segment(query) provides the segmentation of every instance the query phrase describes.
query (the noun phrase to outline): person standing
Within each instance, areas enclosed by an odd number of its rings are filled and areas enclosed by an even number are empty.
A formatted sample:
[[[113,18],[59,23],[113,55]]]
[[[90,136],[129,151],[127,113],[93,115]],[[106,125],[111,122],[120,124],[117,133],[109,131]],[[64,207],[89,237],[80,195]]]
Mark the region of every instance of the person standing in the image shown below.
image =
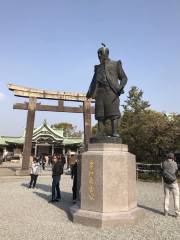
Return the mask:
[[[43,170],[45,170],[46,160],[46,158],[44,154],[42,156],[42,166]]]
[[[33,157],[33,160],[31,166],[31,170],[30,174],[31,178],[29,185],[29,188],[33,187],[34,188],[35,188],[37,180],[40,170],[40,166],[38,162],[36,157]]]
[[[63,168],[66,163],[66,158],[64,154],[62,154],[61,157],[61,161],[63,165]]]
[[[60,156],[55,156],[53,157],[52,174],[52,199],[48,202],[57,202],[61,199],[60,184],[61,175],[63,174],[63,164],[62,164]]]
[[[178,172],[178,168],[177,164],[174,160],[175,158],[173,153],[169,153],[167,156],[167,158],[162,164],[162,174],[164,185],[164,215],[167,216],[168,216],[169,208],[170,192],[172,192],[174,201],[175,214],[176,218],[180,216],[179,205],[179,189],[176,176]]]
[[[71,152],[72,151],[68,150],[67,155],[67,170],[71,169],[70,168],[71,156]]]
[[[73,195],[73,203],[76,203],[77,197],[77,160],[76,160],[74,165],[72,166],[71,171],[71,179],[73,179],[73,185],[72,189]]]
[[[5,148],[3,151],[3,161],[5,162],[7,159],[8,152]]]

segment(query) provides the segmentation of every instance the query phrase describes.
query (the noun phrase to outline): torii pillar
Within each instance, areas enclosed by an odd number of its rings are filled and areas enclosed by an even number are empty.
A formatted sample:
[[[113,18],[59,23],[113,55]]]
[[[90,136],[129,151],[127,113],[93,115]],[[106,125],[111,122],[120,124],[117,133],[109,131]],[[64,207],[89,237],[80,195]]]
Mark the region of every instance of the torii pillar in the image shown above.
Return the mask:
[[[34,125],[35,114],[36,106],[37,99],[32,97],[30,98],[29,99],[28,110],[27,117],[26,128],[25,141],[23,149],[23,154],[22,167],[21,169],[16,171],[16,175],[28,175],[29,171],[30,158],[31,154],[32,144],[32,140]]]

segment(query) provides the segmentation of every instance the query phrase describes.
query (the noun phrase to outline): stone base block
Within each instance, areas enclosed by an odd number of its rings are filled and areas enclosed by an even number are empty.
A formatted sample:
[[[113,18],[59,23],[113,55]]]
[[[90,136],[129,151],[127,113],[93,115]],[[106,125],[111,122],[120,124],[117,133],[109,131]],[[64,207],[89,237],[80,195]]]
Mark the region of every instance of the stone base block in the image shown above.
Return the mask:
[[[16,176],[28,176],[29,174],[29,170],[25,170],[19,169],[21,170],[16,170]]]
[[[128,224],[136,224],[144,215],[144,214],[143,210],[142,210],[137,207],[136,208],[131,210],[132,211],[124,212],[108,213],[104,213],[89,211],[80,209],[78,205],[73,205],[75,206],[70,207],[70,213],[72,217],[73,222],[88,226],[100,228],[109,227],[115,227],[122,226]]]
[[[128,146],[123,144],[101,143],[95,144],[88,144],[88,151],[82,154],[81,169],[81,200],[80,209],[94,212],[107,213],[112,213],[127,212],[137,207],[136,186],[136,167],[135,156],[128,152]]]

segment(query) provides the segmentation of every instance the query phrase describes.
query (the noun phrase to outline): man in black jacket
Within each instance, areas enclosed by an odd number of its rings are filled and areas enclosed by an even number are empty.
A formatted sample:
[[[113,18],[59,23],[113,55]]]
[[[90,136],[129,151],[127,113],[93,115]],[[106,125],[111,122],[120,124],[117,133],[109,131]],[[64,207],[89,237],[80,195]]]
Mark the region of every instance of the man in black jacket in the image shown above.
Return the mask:
[[[76,203],[77,195],[77,160],[76,160],[74,165],[72,166],[71,173],[71,179],[73,179],[73,185],[72,189],[73,195],[73,203]]]
[[[90,98],[95,98],[96,102],[95,103],[95,119],[98,120],[98,135],[104,135],[104,126],[106,119],[110,119],[112,128],[112,137],[119,137],[117,132],[118,124],[118,119],[120,118],[120,114],[119,105],[120,105],[119,96],[124,93],[124,88],[127,82],[127,77],[122,67],[121,61],[113,61],[109,59],[109,49],[103,44],[101,44],[105,47],[101,47],[98,51],[98,57],[100,61],[100,64],[95,66],[94,71],[94,75],[88,91],[86,96],[88,100]]]
[[[59,184],[60,182],[61,176],[63,173],[63,162],[62,164],[60,156],[54,156],[53,159],[52,176],[53,181],[52,182],[52,198],[50,202],[58,202],[61,198],[60,188]]]

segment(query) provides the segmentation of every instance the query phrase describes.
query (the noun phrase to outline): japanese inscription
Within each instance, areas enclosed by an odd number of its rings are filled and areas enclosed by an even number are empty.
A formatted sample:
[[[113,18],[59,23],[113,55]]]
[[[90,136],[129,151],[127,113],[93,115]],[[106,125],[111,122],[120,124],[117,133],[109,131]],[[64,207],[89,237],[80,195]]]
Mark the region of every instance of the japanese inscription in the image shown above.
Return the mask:
[[[89,165],[89,175],[88,184],[88,188],[89,192],[88,190],[89,199],[91,200],[95,200],[95,188],[94,173],[94,161],[92,160],[90,160]]]

